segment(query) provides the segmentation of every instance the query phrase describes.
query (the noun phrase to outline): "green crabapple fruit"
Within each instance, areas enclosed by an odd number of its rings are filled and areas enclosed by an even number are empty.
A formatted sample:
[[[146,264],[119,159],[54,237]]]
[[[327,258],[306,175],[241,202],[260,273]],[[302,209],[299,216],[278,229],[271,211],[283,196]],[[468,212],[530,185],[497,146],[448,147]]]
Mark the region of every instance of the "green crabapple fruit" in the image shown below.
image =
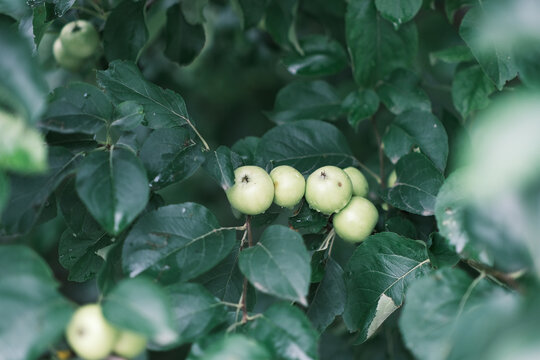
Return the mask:
[[[348,167],[344,169],[344,170],[350,178],[352,185],[353,196],[357,196],[366,197],[369,191],[369,185],[364,175],[357,168],[353,167]]]
[[[53,48],[53,54],[56,61],[61,67],[70,70],[74,71],[78,70],[81,66],[84,60],[80,58],[74,56],[66,52],[59,37],[54,41]]]
[[[66,337],[69,344],[78,356],[87,360],[95,360],[102,359],[108,356],[113,349],[118,335],[116,329],[111,325],[107,321],[103,316],[100,304],[90,304],[81,307],[75,311],[66,329]]]
[[[341,169],[335,166],[324,166],[313,172],[308,178],[306,182],[306,190],[305,197],[310,207],[327,215],[337,212],[347,205],[352,195],[352,185],[348,175]]]
[[[388,177],[387,181],[387,185],[389,188],[394,187],[395,184],[397,179],[397,174],[395,170],[393,170]]]
[[[135,357],[142,353],[145,350],[147,342],[147,338],[143,335],[127,330],[119,330],[119,334],[115,345],[113,351],[118,355],[124,358],[130,359]]]
[[[85,58],[90,56],[95,53],[99,45],[99,34],[90,22],[83,20],[76,20],[65,25],[62,29],[59,37],[66,52],[76,57]]]
[[[379,215],[375,206],[368,199],[358,196],[354,196],[346,207],[336,214],[333,218],[333,225],[336,232],[342,239],[352,242],[358,242],[362,241],[371,234],[378,220]]]
[[[270,206],[274,198],[274,186],[271,178],[265,170],[257,166],[243,166],[238,168],[234,171],[235,179],[235,184],[230,188],[226,190],[226,194],[231,206],[240,212],[247,215],[255,215],[265,212]]]
[[[282,207],[291,208],[298,204],[304,195],[305,191],[305,180],[301,173],[292,167],[291,166],[283,165],[275,168],[269,173],[274,185],[274,203]]]

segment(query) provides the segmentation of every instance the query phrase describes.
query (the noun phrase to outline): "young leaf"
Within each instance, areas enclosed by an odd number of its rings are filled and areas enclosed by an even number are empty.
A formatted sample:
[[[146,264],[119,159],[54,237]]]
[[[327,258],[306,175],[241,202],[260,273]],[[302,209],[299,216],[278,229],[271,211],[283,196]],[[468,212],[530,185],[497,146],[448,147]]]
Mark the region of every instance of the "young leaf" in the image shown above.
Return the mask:
[[[403,304],[406,289],[413,280],[425,275],[430,269],[426,246],[423,242],[411,240],[393,233],[378,233],[367,238],[361,246],[357,247],[349,261],[345,270],[345,282],[348,294],[343,317],[349,329],[359,331],[359,341],[364,341],[373,335],[378,328],[385,320],[389,316]]]
[[[398,115],[408,110],[418,110],[426,112],[431,112],[431,103],[429,98],[420,86],[420,79],[411,71],[403,69],[398,69],[393,72],[390,75],[377,90],[377,94],[388,110],[394,114]]]
[[[123,270],[132,277],[144,272],[144,273],[157,279],[163,283],[172,283],[189,280],[207,271],[216,265],[229,254],[235,242],[235,230],[220,227],[214,215],[206,208],[201,205],[193,203],[182,204],[165,206],[142,216],[132,228],[124,243],[122,255]]]
[[[306,249],[301,236],[296,232],[286,227],[279,225],[272,225],[264,231],[259,242],[255,246],[241,251],[239,259],[239,267],[242,272],[256,289],[280,298],[299,302],[303,305],[307,306],[307,296],[311,270],[309,254]]]
[[[414,18],[414,17],[420,9],[422,5],[422,0],[375,0],[375,4],[378,10],[384,18],[393,23],[396,28],[402,24],[407,22]]]
[[[490,102],[489,95],[495,91],[495,87],[478,64],[468,67],[459,69],[456,73],[452,85],[452,99],[455,107],[465,120],[467,119],[472,112],[486,108]]]
[[[148,337],[159,346],[165,346],[174,343],[178,338],[178,334],[176,331],[172,308],[167,294],[164,289],[148,279],[144,278],[136,278],[134,279],[126,279],[122,281],[109,293],[104,297],[102,303],[104,315],[108,321],[118,327],[136,332],[144,335]]]
[[[240,156],[225,146],[221,146],[216,150],[206,154],[206,160],[202,167],[221,185],[221,187],[225,190],[233,186],[235,181],[234,171],[237,167],[242,166],[242,160]]]
[[[109,151],[96,151],[89,154],[81,163],[77,171],[76,184],[77,193],[92,215],[105,230],[111,234],[119,234],[129,225],[146,206],[149,196],[149,190],[146,172],[140,160],[129,150],[114,147]]]

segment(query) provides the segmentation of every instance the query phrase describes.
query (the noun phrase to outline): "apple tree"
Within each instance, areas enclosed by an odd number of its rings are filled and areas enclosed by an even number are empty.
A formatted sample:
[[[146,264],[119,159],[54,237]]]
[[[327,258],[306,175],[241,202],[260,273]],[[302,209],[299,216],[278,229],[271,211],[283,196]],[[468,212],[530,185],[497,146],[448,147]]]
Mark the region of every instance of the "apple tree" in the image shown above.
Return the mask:
[[[0,0],[0,360],[139,359],[237,360],[378,359],[540,359],[540,1],[529,0]]]

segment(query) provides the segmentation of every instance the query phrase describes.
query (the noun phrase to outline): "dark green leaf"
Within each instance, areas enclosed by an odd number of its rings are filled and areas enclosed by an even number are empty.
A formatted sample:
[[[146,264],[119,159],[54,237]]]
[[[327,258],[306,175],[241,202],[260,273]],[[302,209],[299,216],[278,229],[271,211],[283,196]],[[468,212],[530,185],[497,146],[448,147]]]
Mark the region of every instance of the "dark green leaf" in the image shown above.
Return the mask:
[[[416,26],[412,23],[407,24],[398,31],[394,30],[392,25],[378,15],[375,6],[375,2],[371,0],[351,0],[348,5],[346,16],[346,36],[348,48],[351,55],[354,78],[359,85],[366,86],[373,85],[397,68],[406,68],[410,66],[417,51],[418,43]]]
[[[340,72],[347,64],[347,54],[339,42],[325,36],[315,35],[300,40],[300,46],[303,50],[303,54],[292,53],[284,57],[282,61],[292,75],[301,75],[322,76],[334,74]]]
[[[307,234],[314,233],[314,234],[319,233],[328,225],[328,217],[321,213],[314,210],[310,208],[306,202],[303,202],[301,206],[298,210],[293,216],[289,218],[289,224],[295,229]]]
[[[345,282],[348,294],[343,317],[349,330],[358,330],[360,335],[359,341],[363,341],[372,336],[382,323],[403,303],[406,289],[414,279],[424,276],[430,270],[427,250],[423,242],[411,240],[393,233],[380,233],[368,237],[355,251],[349,261],[345,270]]]
[[[516,44],[516,48],[514,49],[516,65],[518,69],[520,79],[523,83],[532,88],[540,89],[540,64],[537,60],[540,56],[540,46],[538,38],[530,39]]]
[[[34,37],[34,43],[37,49],[38,48],[43,37],[46,31],[50,24],[50,22],[47,18],[47,12],[45,4],[41,5],[33,8],[32,26]]]
[[[171,60],[181,65],[188,65],[196,58],[203,48],[206,40],[204,28],[201,24],[192,25],[186,21],[180,9],[180,5],[178,4],[171,7],[167,10],[166,37],[166,42],[165,55]]]
[[[420,79],[411,71],[403,69],[398,69],[393,72],[383,83],[377,90],[380,99],[389,111],[397,115],[409,110],[415,110],[431,112],[431,103],[429,98],[420,86]]]
[[[204,23],[206,21],[204,13],[205,8],[208,4],[210,0],[193,0],[189,1],[181,1],[181,8],[183,15],[188,23],[192,25]]]
[[[105,296],[102,302],[104,316],[113,324],[121,328],[129,330],[146,335],[155,343],[160,346],[165,346],[174,343],[178,338],[175,325],[173,312],[168,295],[163,288],[157,285],[151,280],[144,278],[135,278],[121,281],[110,293]]]
[[[313,120],[304,120],[295,122],[277,127],[267,132],[262,138],[257,151],[257,157],[262,165],[272,164],[274,167],[280,165],[288,165],[292,166],[305,175],[309,175],[313,171],[324,165],[333,165],[341,167],[346,167],[355,164],[356,160],[352,154],[345,137],[338,129],[329,123]]]
[[[375,114],[379,107],[380,100],[376,92],[370,89],[360,90],[350,93],[345,99],[342,104],[342,106],[348,113],[348,123],[354,128],[363,120],[369,118]]]
[[[454,23],[454,20],[456,12],[461,9],[471,5],[475,4],[475,0],[445,0],[444,4],[445,10],[448,20],[452,23]]]
[[[448,154],[448,136],[442,123],[430,112],[415,110],[411,110],[397,116],[388,129],[386,133],[383,137],[384,152],[395,165],[402,157],[413,151],[419,151],[426,155],[441,172],[445,170]]]
[[[395,216],[386,220],[384,226],[385,230],[389,232],[393,232],[405,237],[412,239],[417,239],[417,231],[414,224],[410,221],[403,217],[399,216]]]
[[[136,102],[132,101],[126,101],[121,103],[115,108],[114,119],[111,125],[113,128],[122,131],[128,131],[133,130],[143,122],[145,116],[143,107]]]
[[[67,86],[55,89],[51,98],[49,106],[45,114],[38,124],[43,128],[62,133],[83,133],[92,135],[101,130],[112,121],[113,115],[113,106],[103,92],[96,87],[86,83],[81,83],[75,82]]]
[[[287,49],[294,49],[302,54],[302,52],[296,36],[295,25],[298,7],[298,0],[272,0],[266,10],[265,19],[265,27],[276,43]]]
[[[59,294],[56,289],[58,285],[51,270],[44,261],[28,247],[4,245],[0,247],[0,263],[4,266],[0,280],[0,316],[3,320],[0,324],[0,356],[4,359],[36,359],[60,338],[70,318],[73,309],[70,303]]]
[[[115,7],[108,16],[105,25],[103,33],[103,42],[106,59],[110,62],[117,59],[136,61],[141,51],[148,39],[148,32],[145,22],[145,7],[146,3],[142,1],[125,0]]]
[[[173,128],[171,129],[160,129],[154,130],[144,143],[140,152],[140,157],[142,162],[147,170],[151,185],[153,189],[159,189],[188,178],[200,167],[204,160],[204,156],[200,147],[191,138],[190,132],[184,128]]]
[[[475,60],[470,50],[467,46],[463,45],[459,45],[447,48],[429,54],[430,59],[430,63],[433,65],[439,61],[451,64],[457,63],[474,61]]]
[[[310,257],[306,249],[301,236],[295,231],[280,225],[272,225],[264,231],[259,242],[255,246],[241,251],[239,259],[239,268],[255,288],[265,293],[281,298],[298,302],[305,306],[307,305],[306,297],[310,279]]]
[[[221,146],[215,151],[213,151],[206,154],[206,160],[202,167],[211,175],[211,177],[219,183],[224,190],[228,189],[234,185],[234,170],[238,167],[242,165],[242,160],[240,156],[225,146]]]
[[[235,230],[220,227],[214,215],[207,209],[201,205],[193,203],[185,203],[163,207],[142,216],[133,227],[125,241],[122,255],[124,271],[133,277],[143,272],[157,279],[163,283],[174,283],[180,281],[186,281],[204,273],[216,265],[229,254],[235,243]]]
[[[7,177],[4,173],[0,171],[0,217],[1,215],[3,210],[9,198],[10,189],[10,185],[9,181]]]
[[[345,292],[344,274],[342,269],[338,263],[331,258],[328,258],[323,279],[318,285],[313,298],[308,309],[307,314],[317,331],[321,333],[332,323],[335,318],[343,313],[346,299]]]
[[[239,140],[231,146],[231,150],[241,156],[242,160],[245,165],[251,165],[255,163],[255,153],[260,141],[259,137],[249,136]]]
[[[378,10],[384,18],[393,23],[396,28],[402,24],[411,20],[417,13],[420,9],[422,5],[422,0],[375,0],[375,4]]]
[[[201,340],[208,345],[204,347],[197,343],[192,346],[189,354],[186,360],[221,360],[225,359],[244,360],[269,360],[273,359],[267,349],[260,343],[243,335],[237,334],[233,334],[221,337],[214,341],[214,338],[208,339],[212,341]]]
[[[290,83],[279,91],[276,97],[273,111],[266,113],[270,120],[278,124],[288,123],[295,120],[312,119],[326,119],[333,120],[340,116],[341,112],[341,100],[336,93],[335,89],[325,81],[317,80],[309,82],[299,81]]]
[[[428,250],[430,261],[433,267],[437,268],[448,267],[452,267],[458,263],[460,259],[459,255],[456,253],[455,248],[447,239],[438,233],[433,233],[430,235],[431,245]]]
[[[137,216],[145,207],[148,201],[149,189],[146,172],[140,160],[129,150],[115,147],[109,151],[96,151],[89,154],[82,162],[77,170],[76,185],[77,193],[92,215],[105,230],[111,234],[120,234]]]
[[[238,2],[242,16],[241,16],[244,29],[248,29],[255,26],[259,23],[263,16],[265,12],[266,8],[270,2],[270,0],[238,0]]]
[[[301,310],[291,305],[283,303],[278,303],[273,305],[263,313],[261,317],[256,319],[248,324],[245,331],[248,335],[265,344],[267,348],[272,349],[274,354],[274,359],[293,360],[302,359],[309,360],[318,358],[318,352],[317,347],[318,335],[308,319]]]
[[[109,240],[104,236],[96,239],[88,237],[86,234],[79,234],[75,233],[70,229],[66,229],[62,235],[58,247],[59,261],[62,266],[69,271],[68,280],[78,282],[84,282],[94,277],[102,267],[103,263],[103,258],[96,254],[96,250],[108,244]]]
[[[452,85],[452,97],[455,108],[459,111],[463,118],[468,118],[472,112],[486,108],[490,102],[489,95],[495,91],[495,87],[488,77],[484,73],[479,65],[475,65],[468,67],[459,69],[456,73]]]

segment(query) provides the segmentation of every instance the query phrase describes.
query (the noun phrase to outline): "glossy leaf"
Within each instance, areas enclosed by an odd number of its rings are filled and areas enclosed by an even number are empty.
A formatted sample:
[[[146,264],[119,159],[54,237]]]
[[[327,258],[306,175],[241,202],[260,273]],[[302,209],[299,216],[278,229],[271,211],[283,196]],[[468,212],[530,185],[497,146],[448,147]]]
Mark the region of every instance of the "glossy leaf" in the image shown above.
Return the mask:
[[[204,273],[216,265],[228,255],[235,243],[235,230],[220,227],[214,215],[207,209],[201,205],[193,203],[185,203],[163,207],[142,216],[133,227],[125,240],[122,255],[123,270],[132,277],[144,273],[157,279],[163,283],[174,283],[180,281],[186,281]]]
[[[115,147],[108,152],[104,151],[91,152],[81,163],[77,171],[76,184],[77,193],[92,215],[105,230],[111,234],[120,234],[137,216],[145,207],[148,201],[149,190],[146,172],[140,160],[129,150]]]
[[[220,146],[217,150],[206,154],[206,160],[202,167],[211,175],[213,179],[217,181],[221,186],[225,190],[233,186],[235,177],[234,175],[234,171],[237,167],[242,166],[242,160],[239,155],[224,146]]]
[[[96,254],[96,251],[109,244],[109,240],[103,235],[97,238],[91,238],[87,235],[74,233],[71,229],[67,229],[63,232],[58,245],[59,261],[62,266],[69,271],[68,280],[78,282],[84,282],[94,277],[102,267],[103,263],[103,258]]]
[[[307,305],[307,296],[310,277],[310,257],[305,247],[301,236],[296,232],[286,227],[279,225],[272,225],[265,230],[261,236],[260,241],[252,247],[241,251],[239,258],[239,267],[242,272],[256,289],[283,299],[296,301],[305,306]]]
[[[350,125],[354,128],[363,120],[372,117],[376,113],[379,108],[380,101],[376,92],[370,89],[365,90],[360,90],[350,93],[345,99],[342,104],[342,107],[349,113],[347,118]]]
[[[354,164],[356,160],[353,156],[344,136],[336,127],[325,122],[312,120],[306,120],[292,123],[273,128],[262,137],[256,155],[263,167],[272,164],[272,166],[287,165],[292,166],[305,175],[309,175],[313,171],[324,165],[335,165],[343,168]]]
[[[382,323],[396,310],[402,306],[407,288],[414,279],[424,276],[430,269],[427,250],[423,242],[411,240],[393,233],[378,233],[367,238],[362,245],[356,248],[345,269],[345,282],[348,294],[343,317],[349,330],[359,330],[359,341],[364,341],[373,335]]]
[[[205,44],[206,38],[204,29],[201,24],[197,24],[193,25],[187,22],[180,8],[179,4],[170,7],[167,11],[166,36],[166,42],[165,55],[171,60],[181,65],[188,65],[199,55]]]
[[[142,49],[145,45],[149,37],[145,22],[145,3],[141,1],[124,0],[111,11],[107,18],[103,33],[103,44],[106,58],[110,62],[117,59],[136,61]]]
[[[289,218],[289,223],[291,227],[304,233],[320,233],[327,226],[329,221],[327,216],[310,208],[307,202],[303,202],[301,206],[293,216]]]
[[[422,5],[422,0],[375,0],[375,4],[378,10],[384,18],[393,23],[396,28],[402,24],[411,20],[417,13],[420,9]]]
[[[408,110],[418,110],[427,112],[431,112],[431,103],[429,98],[420,86],[420,79],[413,73],[404,69],[398,69],[389,76],[377,90],[377,93],[382,102],[387,108],[391,112],[398,115]]]
[[[265,346],[260,343],[241,334],[231,334],[231,335],[220,337],[216,339],[212,338],[208,340],[202,339],[206,346],[201,346],[201,344],[197,343],[192,346],[189,354],[186,360],[219,360],[227,358],[238,360],[269,360],[273,359]]]
[[[490,101],[489,95],[495,91],[495,87],[488,77],[484,73],[479,65],[474,65],[469,67],[459,69],[456,73],[452,85],[452,98],[454,105],[463,118],[468,118],[470,114],[477,110],[481,110],[487,107]]]

